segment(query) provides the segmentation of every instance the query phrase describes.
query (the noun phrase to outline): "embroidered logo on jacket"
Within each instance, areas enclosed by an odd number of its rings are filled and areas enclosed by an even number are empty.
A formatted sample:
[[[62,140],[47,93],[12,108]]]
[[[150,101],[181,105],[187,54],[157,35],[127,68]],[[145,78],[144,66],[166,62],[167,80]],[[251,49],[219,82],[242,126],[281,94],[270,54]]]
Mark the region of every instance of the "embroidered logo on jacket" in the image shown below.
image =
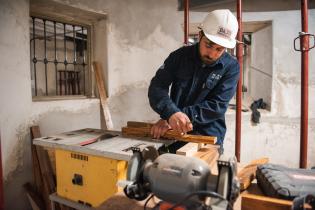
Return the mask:
[[[214,79],[218,80],[221,79],[222,75],[218,74],[212,74],[211,78]]]

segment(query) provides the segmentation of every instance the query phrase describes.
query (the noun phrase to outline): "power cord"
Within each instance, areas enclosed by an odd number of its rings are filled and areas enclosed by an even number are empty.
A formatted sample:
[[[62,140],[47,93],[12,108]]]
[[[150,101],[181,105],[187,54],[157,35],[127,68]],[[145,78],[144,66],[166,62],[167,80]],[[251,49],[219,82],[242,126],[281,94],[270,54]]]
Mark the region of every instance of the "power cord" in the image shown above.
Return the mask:
[[[152,194],[146,201],[144,205],[144,210],[146,210],[146,207],[149,201],[152,199],[154,195]]]
[[[175,204],[170,208],[167,210],[173,210],[177,207],[181,205],[187,200],[192,197],[198,195],[208,196],[221,199],[222,200],[228,201],[227,202],[230,209],[234,209],[233,208],[230,202],[227,200],[221,195],[215,192],[209,191],[195,191],[197,192],[193,192],[189,194],[183,199],[177,203]]]

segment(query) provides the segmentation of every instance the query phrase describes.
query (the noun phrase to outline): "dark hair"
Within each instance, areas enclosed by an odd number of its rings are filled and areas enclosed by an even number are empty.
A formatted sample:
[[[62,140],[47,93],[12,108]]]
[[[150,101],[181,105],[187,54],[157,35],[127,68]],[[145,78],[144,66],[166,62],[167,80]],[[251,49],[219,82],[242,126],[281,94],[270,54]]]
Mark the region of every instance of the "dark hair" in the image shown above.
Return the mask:
[[[200,40],[201,40],[203,36],[205,36],[204,32],[202,31],[204,30],[200,30],[200,35],[201,33]]]

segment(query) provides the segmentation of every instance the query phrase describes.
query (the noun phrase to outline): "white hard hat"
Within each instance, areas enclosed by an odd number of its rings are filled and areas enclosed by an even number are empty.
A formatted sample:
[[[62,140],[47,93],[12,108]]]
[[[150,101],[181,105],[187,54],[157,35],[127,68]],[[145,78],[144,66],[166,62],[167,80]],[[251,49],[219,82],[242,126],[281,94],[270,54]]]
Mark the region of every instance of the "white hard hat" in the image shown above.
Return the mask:
[[[200,27],[203,31],[206,37],[211,41],[221,46],[228,48],[234,48],[236,44],[236,42],[235,38],[237,34],[238,30],[238,23],[236,17],[227,9],[224,9],[220,10],[215,10],[209,13],[204,20],[200,26]]]

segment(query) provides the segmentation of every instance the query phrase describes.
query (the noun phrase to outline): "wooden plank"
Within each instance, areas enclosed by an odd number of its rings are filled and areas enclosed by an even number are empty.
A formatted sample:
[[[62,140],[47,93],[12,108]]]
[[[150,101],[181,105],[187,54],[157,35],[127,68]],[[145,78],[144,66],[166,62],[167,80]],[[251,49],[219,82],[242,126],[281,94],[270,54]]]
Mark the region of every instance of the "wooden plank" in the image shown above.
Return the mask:
[[[33,132],[31,130],[31,136],[32,134],[31,141],[31,148],[32,158],[33,174],[33,178],[35,186],[35,190],[39,192],[42,192],[43,190],[43,185],[42,181],[41,174],[38,157],[37,154],[36,147],[33,143],[33,139],[37,137],[35,137],[33,136]],[[40,136],[40,134],[38,134],[34,133],[35,136]],[[37,132],[36,128],[35,130],[34,128],[34,132]]]
[[[289,201],[280,199],[272,198],[264,196],[249,194],[243,194],[241,198],[241,209],[244,210],[254,210],[252,209],[259,210],[291,210],[292,202],[293,201]]]
[[[56,172],[56,165],[55,154],[55,150],[51,148],[43,148],[46,150],[51,164],[50,164],[52,169],[52,173],[55,178]]]
[[[132,121],[128,121],[127,123],[127,127],[150,127],[150,129],[153,125],[152,123],[142,122]]]
[[[33,210],[43,210],[45,209],[43,200],[42,199],[38,194],[34,188],[32,187],[30,183],[27,183],[23,185],[23,188],[26,190],[27,196]]]
[[[52,169],[48,154],[46,150],[45,150],[40,146],[35,146],[34,152],[36,153],[33,155],[35,159],[35,162],[38,161],[38,164],[42,182],[42,189],[41,193],[47,210],[51,210],[51,204],[49,198],[49,194],[50,194],[56,191],[56,186],[54,176],[52,172]],[[31,135],[32,139],[41,137],[40,131],[38,126],[32,126],[31,129]]]
[[[44,204],[48,210],[49,208],[50,210],[50,202],[48,196],[48,192],[47,188],[44,187],[44,182],[43,178],[41,174],[41,170],[39,161],[37,153],[37,146],[33,144],[33,139],[41,137],[40,131],[38,126],[33,126],[30,128],[31,140],[31,148],[32,156],[33,170],[33,174],[35,186],[36,191],[40,193],[41,199],[44,200]]]
[[[176,151],[176,154],[186,156],[193,156],[197,151],[198,153],[199,147],[199,143],[188,143]]]
[[[239,177],[241,191],[242,191],[248,188],[253,180],[255,179],[256,175],[257,166],[263,164],[265,164],[269,162],[269,159],[267,158],[261,158],[252,161],[239,172],[238,173],[238,179]]]
[[[93,63],[95,74],[96,81],[99,93],[101,104],[104,116],[106,126],[105,124],[105,126],[107,130],[109,130],[113,129],[113,125],[109,108],[107,101],[106,89],[105,89],[101,66],[99,62],[93,62]]]
[[[168,130],[170,131],[167,131],[163,137],[163,138],[173,140],[179,140],[187,142],[201,143],[210,144],[215,144],[217,138],[212,136],[191,135],[187,134],[183,135],[181,135],[176,132],[172,130]],[[151,128],[149,127],[122,127],[122,135],[124,136],[143,137],[148,137],[152,138],[151,133],[150,134]]]
[[[211,172],[211,173],[216,175],[218,174],[217,161],[219,157],[218,146],[214,145],[206,145],[206,146],[198,150],[193,156],[203,160],[209,165]]]

